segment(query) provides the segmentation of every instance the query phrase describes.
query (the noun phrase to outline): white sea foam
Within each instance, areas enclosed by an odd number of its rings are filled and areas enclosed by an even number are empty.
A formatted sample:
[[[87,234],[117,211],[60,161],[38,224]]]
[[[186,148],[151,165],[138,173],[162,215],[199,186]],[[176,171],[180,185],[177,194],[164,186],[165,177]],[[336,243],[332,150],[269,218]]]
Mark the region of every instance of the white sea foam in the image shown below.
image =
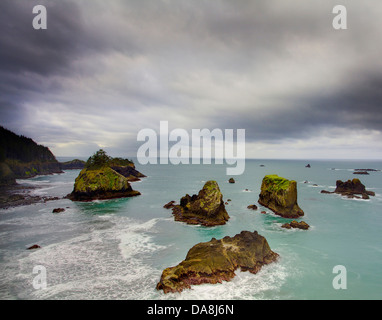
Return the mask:
[[[26,179],[16,179],[16,182],[19,184],[39,185],[47,185],[51,183],[51,181],[49,180],[44,180]]]
[[[155,244],[152,240],[152,237],[144,233],[152,229],[155,225],[159,219],[153,219],[141,224],[137,223],[133,224],[119,233],[116,237],[120,240],[119,247],[120,252],[124,259],[129,259],[135,255],[152,253],[153,252],[160,249],[164,249],[166,247]]]
[[[159,280],[160,272],[144,261],[147,255],[164,247],[154,243],[152,237],[146,233],[154,227],[158,219],[154,219],[143,223],[127,218],[110,216],[106,220],[103,216],[100,221],[115,222],[110,228],[92,229],[90,233],[83,234],[68,240],[46,246],[38,250],[31,252],[26,256],[19,259],[19,269],[17,277],[26,289],[18,297],[25,298],[32,297],[37,299],[139,299],[144,295],[151,294],[155,285],[154,274]],[[34,290],[30,285],[32,268],[36,265],[43,265],[47,271],[47,290]]]

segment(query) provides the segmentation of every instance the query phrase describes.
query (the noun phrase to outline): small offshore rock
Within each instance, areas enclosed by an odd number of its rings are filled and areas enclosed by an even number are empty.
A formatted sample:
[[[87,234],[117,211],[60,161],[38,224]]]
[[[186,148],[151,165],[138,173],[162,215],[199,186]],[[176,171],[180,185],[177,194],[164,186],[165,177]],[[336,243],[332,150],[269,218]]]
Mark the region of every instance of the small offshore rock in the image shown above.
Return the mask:
[[[65,211],[65,208],[57,208],[53,209],[52,213],[60,213]]]
[[[366,171],[356,171],[354,172],[353,173],[353,174],[364,175],[368,175],[370,174]]]
[[[308,230],[310,226],[305,222],[304,221],[298,222],[294,220],[292,222],[283,224],[281,227],[287,229],[296,228],[304,230]]]
[[[248,209],[256,210],[259,208],[254,204],[250,205],[247,206]]]
[[[38,249],[42,247],[36,244],[33,245],[27,248],[27,250],[29,250]]]
[[[356,179],[346,181],[344,182],[340,180],[336,180],[336,188],[334,192],[330,192],[322,189],[321,193],[325,193],[328,194],[333,193],[340,194],[349,198],[365,199],[365,200],[369,199],[369,196],[375,196],[375,192],[367,190],[366,189],[359,179],[355,178]]]
[[[164,208],[169,209],[175,206],[176,201],[173,200],[169,202],[163,206]]]

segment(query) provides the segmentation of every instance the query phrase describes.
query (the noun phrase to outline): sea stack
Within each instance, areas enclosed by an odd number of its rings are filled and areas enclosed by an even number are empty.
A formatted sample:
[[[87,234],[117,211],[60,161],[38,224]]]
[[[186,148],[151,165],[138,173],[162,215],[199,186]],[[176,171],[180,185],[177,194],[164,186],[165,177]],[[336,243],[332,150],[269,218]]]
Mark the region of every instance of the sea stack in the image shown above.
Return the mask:
[[[98,151],[91,157],[87,161],[84,170],[83,168],[75,181],[74,188],[71,194],[66,197],[74,201],[87,201],[129,197],[140,195],[140,192],[133,190],[127,178],[110,167],[116,160],[106,155],[106,152],[101,149]]]
[[[248,271],[255,274],[260,270],[263,265],[276,261],[279,255],[271,250],[266,239],[256,232],[243,231],[233,237],[226,236],[222,239],[218,240],[213,237],[211,241],[197,244],[190,249],[187,254],[186,259],[176,266],[167,268],[163,272],[159,282],[156,286],[157,290],[162,290],[166,293],[173,292],[180,292],[184,289],[189,288],[193,285],[208,283],[215,284],[224,281],[230,281],[235,275],[235,270]]]
[[[197,195],[190,196],[188,194],[180,199],[180,204],[176,205],[172,208],[174,217],[175,220],[185,222],[189,224],[200,224],[204,226],[208,226],[223,225],[228,221],[229,217],[224,204],[222,194],[216,181],[210,181],[206,182],[202,189]]]
[[[94,170],[83,169],[75,180],[74,189],[71,194],[68,195],[68,198],[74,201],[87,201],[109,199],[135,196],[140,195],[140,192],[133,190],[126,178],[109,167],[106,167]]]
[[[301,209],[297,203],[297,185],[296,181],[283,178],[276,175],[268,175],[263,178],[261,189],[261,194],[260,192],[258,203],[272,210],[276,214],[281,216],[285,218],[298,218],[304,215],[304,211]]]

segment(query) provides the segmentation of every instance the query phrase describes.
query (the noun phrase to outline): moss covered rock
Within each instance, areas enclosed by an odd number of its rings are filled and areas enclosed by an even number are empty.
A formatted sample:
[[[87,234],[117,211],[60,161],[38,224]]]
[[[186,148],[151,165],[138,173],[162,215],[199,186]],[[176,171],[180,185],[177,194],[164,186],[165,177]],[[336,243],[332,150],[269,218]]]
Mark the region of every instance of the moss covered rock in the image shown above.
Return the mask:
[[[267,240],[256,232],[243,231],[231,238],[227,236],[222,239],[218,240],[214,238],[208,242],[198,244],[190,249],[184,261],[174,267],[166,268],[163,272],[156,288],[165,292],[180,292],[184,289],[194,285],[209,283],[213,284],[231,280],[235,275],[235,270],[248,271],[255,274],[260,270],[263,265],[271,263],[277,259],[278,254],[272,251],[269,246]]]
[[[126,178],[109,167],[104,167],[97,169],[83,169],[75,180],[74,189],[72,193],[68,195],[68,198],[74,201],[89,201],[97,199],[106,199],[136,196],[141,194],[137,191],[133,190]]]
[[[296,181],[283,178],[276,175],[268,175],[263,178],[261,187],[261,191],[258,202],[262,205],[272,210],[276,214],[286,218],[297,218],[303,216],[304,214],[303,210],[298,206],[297,201],[297,185]]]
[[[216,181],[210,181],[206,182],[202,190],[199,191],[198,195],[189,196],[188,194],[180,199],[180,205],[176,205],[172,208],[174,217],[176,221],[182,221],[191,224],[200,224],[206,226],[224,225],[228,221],[229,217],[224,204],[222,194]]]

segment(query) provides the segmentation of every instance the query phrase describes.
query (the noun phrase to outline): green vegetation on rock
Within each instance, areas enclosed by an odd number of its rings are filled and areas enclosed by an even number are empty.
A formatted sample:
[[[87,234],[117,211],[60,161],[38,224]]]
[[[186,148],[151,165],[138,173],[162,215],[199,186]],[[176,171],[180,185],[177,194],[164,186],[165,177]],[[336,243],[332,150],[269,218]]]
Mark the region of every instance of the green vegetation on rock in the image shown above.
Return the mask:
[[[277,214],[283,217],[288,218],[297,218],[304,215],[303,210],[298,206],[297,201],[297,185],[296,181],[283,178],[276,175],[268,175],[263,178],[261,187],[261,191],[258,202],[263,206],[267,207]]]
[[[278,258],[278,254],[272,251],[269,246],[267,240],[256,232],[243,231],[231,238],[227,236],[222,239],[218,240],[214,238],[209,242],[199,243],[192,247],[187,254],[186,259],[176,266],[165,269],[162,274],[160,280],[157,285],[157,290],[162,290],[166,293],[171,292],[180,292],[184,289],[194,285],[209,283],[213,284],[231,280],[235,275],[235,270],[248,271],[255,274],[260,270],[263,265],[273,262]]]
[[[99,169],[103,167],[113,167],[130,166],[134,167],[134,163],[130,160],[129,159],[117,158],[113,158],[107,155],[105,151],[102,149],[100,149],[88,159],[85,165],[85,168],[90,169]]]
[[[180,205],[176,205],[172,207],[175,220],[185,222],[189,224],[200,224],[206,226],[222,225],[228,221],[229,217],[228,213],[226,211],[222,194],[216,181],[210,180],[205,183],[202,190],[199,191],[198,195],[189,196],[188,194],[180,199]]]
[[[289,180],[274,174],[275,175],[268,175],[264,177],[264,180],[266,184],[267,189],[270,191],[275,192],[287,190],[290,187],[291,183],[297,183],[293,180]]]
[[[131,161],[118,158],[117,162],[113,162],[114,159],[108,156],[105,151],[101,149],[88,159],[84,169],[82,169],[75,181],[73,192],[67,197],[75,201],[88,201],[98,199],[106,199],[135,196],[141,194],[137,191],[133,190],[129,183],[129,181],[126,177],[110,167],[110,164],[119,163],[129,163]]]

